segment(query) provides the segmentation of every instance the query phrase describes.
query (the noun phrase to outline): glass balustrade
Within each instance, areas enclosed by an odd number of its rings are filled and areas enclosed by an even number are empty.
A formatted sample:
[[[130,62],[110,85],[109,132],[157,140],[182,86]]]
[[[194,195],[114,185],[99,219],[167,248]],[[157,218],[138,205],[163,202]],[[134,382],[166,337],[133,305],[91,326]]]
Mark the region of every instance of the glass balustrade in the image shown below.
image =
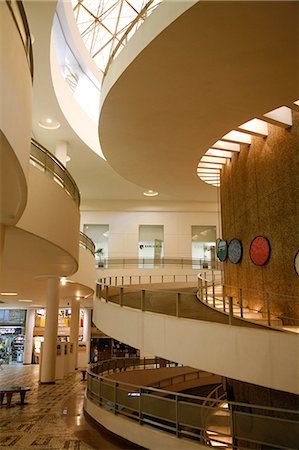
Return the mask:
[[[80,196],[78,188],[74,180],[70,174],[60,161],[39,143],[32,139],[31,142],[31,147],[30,162],[32,165],[48,175],[59,185],[63,188],[66,193],[73,199],[79,208],[80,202]]]

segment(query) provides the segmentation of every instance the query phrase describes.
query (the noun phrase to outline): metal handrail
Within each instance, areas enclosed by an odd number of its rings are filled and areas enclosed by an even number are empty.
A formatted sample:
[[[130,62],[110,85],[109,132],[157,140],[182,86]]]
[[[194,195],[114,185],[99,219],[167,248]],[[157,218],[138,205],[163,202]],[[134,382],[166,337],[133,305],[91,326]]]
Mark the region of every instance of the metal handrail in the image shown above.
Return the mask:
[[[95,251],[95,245],[93,241],[85,234],[82,232],[80,232],[80,237],[79,244],[83,247],[89,250],[92,254],[94,257]]]
[[[274,449],[296,449],[299,427],[299,411],[246,403],[226,401],[229,409],[225,409],[230,416],[231,434],[227,434],[211,429],[207,422],[207,417],[212,417],[214,412],[220,409],[224,399],[213,399],[214,407],[204,404],[208,399],[208,397],[190,395],[147,386],[143,386],[111,379],[94,372],[95,364],[87,372],[87,396],[96,406],[127,418],[174,434],[178,437],[183,437],[206,443],[205,433],[211,430],[214,434],[213,439],[220,442],[223,436],[233,438],[230,449],[240,449],[235,439],[242,440],[242,449],[249,449],[252,443],[260,443]]]
[[[150,366],[155,366],[156,369],[162,363],[167,367],[172,367],[183,366],[182,365],[172,361],[163,359],[158,357],[151,358],[147,357],[142,358],[138,357],[122,358],[117,357],[109,360],[103,360],[99,362],[90,365],[90,370],[94,373],[101,375],[112,372],[119,371],[129,368],[139,368],[146,369]]]
[[[135,266],[139,268],[148,268],[147,266],[160,268],[168,265],[172,266],[176,265],[182,268],[186,268],[187,267],[197,269],[213,269],[218,270],[220,267],[220,263],[217,261],[213,261],[205,259],[185,258],[171,258],[167,257],[155,258],[119,258],[101,258],[101,261],[97,262],[100,264],[99,267],[108,268],[112,267],[115,268],[117,267],[122,268],[131,268]]]
[[[68,171],[58,159],[43,146],[33,139],[31,139],[31,147],[30,162],[36,167],[41,169],[52,177],[65,191],[75,202],[79,208],[80,202],[80,195],[79,190],[74,180],[71,175]]]
[[[133,284],[137,284],[168,283],[185,282],[186,283],[190,282],[194,282],[194,286],[197,285],[198,279],[197,274],[183,273],[177,273],[175,274],[169,274],[135,275],[115,275],[104,277],[98,278],[98,284],[104,286],[109,285],[110,287],[115,286],[124,286],[127,279],[129,286]]]
[[[198,274],[199,284],[198,299],[218,311],[221,306],[221,312],[228,315],[231,321],[233,317],[251,322],[255,322],[255,319],[246,319],[244,311],[245,307],[250,312],[257,313],[261,313],[267,322],[266,326],[281,328],[282,324],[276,323],[280,320],[299,322],[299,317],[286,315],[282,313],[277,314],[273,309],[274,301],[276,310],[278,301],[283,308],[289,301],[291,306],[299,302],[299,297],[282,294],[277,294],[272,292],[250,288],[242,288],[222,283],[223,273],[211,271]],[[248,306],[249,300],[249,296],[253,296],[258,297],[259,301],[262,305],[260,309],[256,309]],[[221,286],[221,294],[216,294],[216,288]],[[248,293],[248,298],[244,300],[244,292]],[[222,304],[216,307],[216,303],[220,301]]]
[[[13,0],[6,0],[6,3],[11,13],[19,34],[21,38],[22,42],[26,55],[32,79],[33,81],[33,60],[32,41],[28,23],[24,7],[22,2],[18,0],[19,1]]]

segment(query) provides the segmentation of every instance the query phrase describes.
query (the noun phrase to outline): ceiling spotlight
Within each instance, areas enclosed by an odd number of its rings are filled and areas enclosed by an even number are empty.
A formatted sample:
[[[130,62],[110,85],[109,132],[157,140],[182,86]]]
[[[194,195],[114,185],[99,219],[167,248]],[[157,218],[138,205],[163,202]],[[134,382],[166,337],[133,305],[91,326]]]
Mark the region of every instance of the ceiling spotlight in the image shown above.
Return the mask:
[[[71,157],[69,156],[66,157],[66,162],[69,162],[71,159]]]
[[[61,285],[64,286],[66,285],[67,281],[66,277],[61,277],[60,280]]]
[[[157,196],[158,194],[158,192],[151,189],[148,190],[142,193],[146,196]]]
[[[50,130],[54,130],[59,128],[60,127],[60,123],[57,121],[53,119],[48,117],[48,118],[40,120],[38,123],[38,125],[42,128]]]

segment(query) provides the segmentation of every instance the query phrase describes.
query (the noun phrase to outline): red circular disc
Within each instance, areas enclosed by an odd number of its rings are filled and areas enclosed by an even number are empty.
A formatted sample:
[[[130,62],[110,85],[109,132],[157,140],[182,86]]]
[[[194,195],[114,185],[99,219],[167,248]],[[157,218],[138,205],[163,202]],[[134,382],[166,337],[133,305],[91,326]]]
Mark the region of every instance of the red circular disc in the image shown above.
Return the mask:
[[[267,238],[266,238],[262,236],[257,236],[251,242],[249,254],[252,261],[255,265],[261,266],[265,264],[268,260],[270,256],[270,244]]]

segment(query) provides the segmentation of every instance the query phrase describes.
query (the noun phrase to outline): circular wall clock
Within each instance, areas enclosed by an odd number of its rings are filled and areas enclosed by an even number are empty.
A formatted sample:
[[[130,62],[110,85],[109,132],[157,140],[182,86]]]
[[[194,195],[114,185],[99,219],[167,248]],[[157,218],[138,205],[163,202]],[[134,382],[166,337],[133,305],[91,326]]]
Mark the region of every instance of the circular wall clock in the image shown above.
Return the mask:
[[[262,236],[256,236],[252,241],[250,245],[249,255],[250,255],[251,260],[255,265],[260,266],[264,265],[269,260],[270,256],[270,249],[271,251],[270,244],[268,240],[268,239]]]
[[[295,270],[298,276],[299,274],[299,251],[298,251],[295,256],[294,260],[294,264]]]
[[[242,242],[237,239],[232,239],[229,244],[228,247],[228,257],[231,262],[235,264],[239,263],[242,257]]]
[[[218,241],[217,248],[217,255],[218,259],[222,262],[226,260],[228,255],[228,246],[226,241],[221,239]]]

